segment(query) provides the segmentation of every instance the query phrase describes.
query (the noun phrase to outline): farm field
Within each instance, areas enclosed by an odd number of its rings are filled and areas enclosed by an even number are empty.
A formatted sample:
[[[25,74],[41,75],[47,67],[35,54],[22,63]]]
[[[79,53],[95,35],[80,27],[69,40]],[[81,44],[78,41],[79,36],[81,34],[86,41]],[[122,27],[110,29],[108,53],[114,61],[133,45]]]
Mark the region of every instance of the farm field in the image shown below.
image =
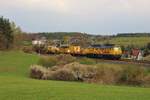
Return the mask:
[[[150,61],[150,56],[148,56],[143,59],[149,61]]]
[[[150,40],[150,37],[113,37],[115,38],[111,38],[111,39],[106,41],[102,41],[102,43],[107,43],[107,42],[115,44],[122,46],[135,45],[133,46],[140,47],[140,48],[146,46],[148,42],[149,44]]]
[[[11,51],[9,52],[0,52],[0,100],[150,100],[150,88],[135,87],[119,86],[108,86],[91,84],[81,83],[72,82],[52,81],[47,81],[31,79],[29,77],[29,66],[32,64],[36,64],[39,58],[37,55],[27,54],[20,52]]]

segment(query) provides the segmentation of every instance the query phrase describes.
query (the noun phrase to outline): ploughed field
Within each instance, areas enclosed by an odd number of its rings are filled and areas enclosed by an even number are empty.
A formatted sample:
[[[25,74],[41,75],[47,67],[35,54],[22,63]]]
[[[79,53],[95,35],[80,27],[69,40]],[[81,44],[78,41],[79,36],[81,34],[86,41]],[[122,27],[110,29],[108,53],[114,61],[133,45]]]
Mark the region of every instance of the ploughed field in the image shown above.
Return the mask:
[[[12,52],[0,52],[0,100],[150,100],[150,88],[133,87],[121,86],[108,86],[92,84],[81,83],[71,82],[55,81],[51,81],[37,80],[29,78],[29,66],[32,64],[36,64],[39,58],[39,56],[30,54],[26,54],[21,52],[10,51]]]

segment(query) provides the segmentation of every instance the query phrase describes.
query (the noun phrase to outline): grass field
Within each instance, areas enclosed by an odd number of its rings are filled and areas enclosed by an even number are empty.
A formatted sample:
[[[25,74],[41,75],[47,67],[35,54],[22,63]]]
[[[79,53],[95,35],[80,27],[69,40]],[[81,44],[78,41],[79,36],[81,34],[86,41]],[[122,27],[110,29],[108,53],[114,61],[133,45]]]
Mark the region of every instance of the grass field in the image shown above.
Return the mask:
[[[91,84],[80,83],[70,82],[50,81],[46,81],[30,79],[28,76],[28,72],[29,68],[30,65],[36,63],[38,59],[38,56],[34,55],[26,54],[19,52],[0,52],[0,100],[150,100],[150,88],[131,87],[121,86],[107,86]]]
[[[107,42],[119,45],[124,46],[133,45],[137,47],[141,47],[139,48],[146,46],[148,42],[149,44],[150,40],[150,37],[114,37],[116,38],[112,38],[108,40],[104,41],[102,41],[102,43],[106,43]]]
[[[144,60],[150,61],[150,55],[146,57],[145,56]]]

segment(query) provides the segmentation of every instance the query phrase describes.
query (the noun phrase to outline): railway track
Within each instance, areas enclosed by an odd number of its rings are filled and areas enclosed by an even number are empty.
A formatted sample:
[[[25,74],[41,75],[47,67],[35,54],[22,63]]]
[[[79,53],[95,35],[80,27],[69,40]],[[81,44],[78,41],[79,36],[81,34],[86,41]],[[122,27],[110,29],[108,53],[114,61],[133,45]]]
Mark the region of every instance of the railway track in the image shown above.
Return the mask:
[[[139,61],[131,60],[121,60],[129,63],[130,63],[143,65],[148,66],[150,67],[150,61],[143,60]]]
[[[130,60],[125,59],[117,60],[109,60],[101,59],[97,59],[98,63],[99,61],[102,62],[112,63],[119,64],[130,64],[141,65],[147,67],[149,67],[150,69],[150,61],[142,60],[143,61]]]
[[[97,63],[99,62],[103,62],[117,64],[128,64],[141,65],[147,67],[149,67],[150,69],[150,61],[143,60],[139,61],[127,59],[115,60],[101,59],[96,58],[92,58],[90,59],[95,59]],[[79,59],[83,57],[81,56],[75,56]],[[44,55],[47,56],[51,56],[49,55]],[[52,55],[54,55],[53,53]]]

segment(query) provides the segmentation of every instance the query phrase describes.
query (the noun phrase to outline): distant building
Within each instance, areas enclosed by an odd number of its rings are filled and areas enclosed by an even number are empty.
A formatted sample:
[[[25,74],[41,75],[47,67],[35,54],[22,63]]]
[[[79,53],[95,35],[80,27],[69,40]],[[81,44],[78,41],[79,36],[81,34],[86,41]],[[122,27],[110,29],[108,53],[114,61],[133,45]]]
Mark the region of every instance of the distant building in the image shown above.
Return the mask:
[[[61,41],[57,39],[56,39],[52,41],[52,45],[53,45],[57,47],[59,47],[61,45]]]
[[[143,60],[143,52],[139,49],[133,49],[131,50],[125,50],[123,53],[123,57],[126,58],[136,60]]]
[[[143,54],[141,50],[139,49],[132,49],[131,54],[131,58],[135,60],[142,60],[143,58]]]
[[[32,45],[45,45],[47,41],[48,40],[44,37],[40,38],[42,39],[37,39],[32,41]]]

